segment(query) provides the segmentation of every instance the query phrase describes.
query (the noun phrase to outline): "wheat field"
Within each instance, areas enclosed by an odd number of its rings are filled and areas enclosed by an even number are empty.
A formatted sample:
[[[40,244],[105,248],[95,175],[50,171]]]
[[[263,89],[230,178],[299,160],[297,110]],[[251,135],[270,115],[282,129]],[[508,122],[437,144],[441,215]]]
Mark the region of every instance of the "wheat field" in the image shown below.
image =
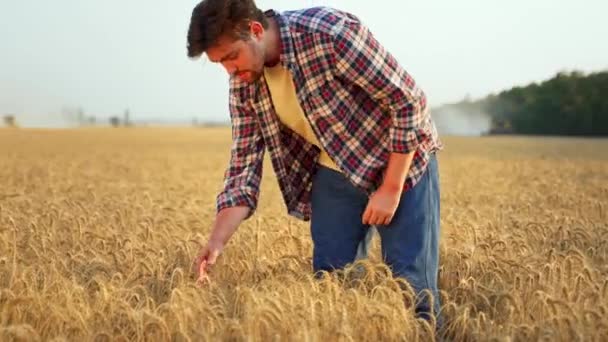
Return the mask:
[[[406,284],[392,278],[389,270],[380,262],[378,237],[374,239],[370,259],[344,271],[316,281],[311,275],[311,243],[308,224],[287,216],[270,163],[267,157],[259,207],[256,215],[243,223],[212,270],[210,283],[198,288],[190,272],[190,262],[208,235],[215,211],[215,200],[229,156],[230,130],[225,128],[95,128],[68,130],[0,129],[0,341],[166,341],[431,341],[437,339],[453,341],[608,341],[608,140],[524,137],[442,137],[447,148],[439,154],[442,200],[442,222],[440,286],[445,324],[436,337],[431,325],[413,317],[412,298]]]

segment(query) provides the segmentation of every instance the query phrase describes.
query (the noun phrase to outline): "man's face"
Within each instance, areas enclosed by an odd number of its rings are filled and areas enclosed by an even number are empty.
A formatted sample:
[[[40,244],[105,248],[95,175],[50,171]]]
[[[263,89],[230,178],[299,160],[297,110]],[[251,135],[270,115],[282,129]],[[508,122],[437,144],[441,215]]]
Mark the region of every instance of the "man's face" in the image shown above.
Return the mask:
[[[209,48],[206,53],[210,61],[217,63],[221,63],[229,74],[238,77],[243,81],[251,83],[259,79],[263,75],[264,59],[264,51],[262,42],[259,36],[252,35],[247,39],[237,39],[227,36],[222,36],[215,45]]]

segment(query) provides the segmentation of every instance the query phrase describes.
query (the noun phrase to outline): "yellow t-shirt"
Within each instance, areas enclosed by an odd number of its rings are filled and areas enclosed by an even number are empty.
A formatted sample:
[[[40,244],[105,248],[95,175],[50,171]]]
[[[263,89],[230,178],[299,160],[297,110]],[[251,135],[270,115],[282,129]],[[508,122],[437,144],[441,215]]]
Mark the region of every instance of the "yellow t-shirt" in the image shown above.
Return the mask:
[[[276,66],[264,68],[264,75],[271,94],[274,107],[280,120],[310,143],[315,145],[321,149],[321,151],[318,163],[322,165],[333,169],[340,172],[340,170],[321,145],[302,109],[298,101],[292,77],[289,71],[279,63]]]

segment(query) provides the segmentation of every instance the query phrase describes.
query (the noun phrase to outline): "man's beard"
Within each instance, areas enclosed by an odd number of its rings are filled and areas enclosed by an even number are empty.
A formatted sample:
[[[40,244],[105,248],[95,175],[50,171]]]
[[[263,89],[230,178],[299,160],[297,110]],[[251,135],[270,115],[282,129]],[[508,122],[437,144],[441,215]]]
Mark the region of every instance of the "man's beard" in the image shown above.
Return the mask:
[[[245,70],[247,71],[242,71],[235,73],[235,76],[239,78],[241,80],[247,82],[252,83],[258,80],[262,77],[262,72],[260,72],[252,70]]]

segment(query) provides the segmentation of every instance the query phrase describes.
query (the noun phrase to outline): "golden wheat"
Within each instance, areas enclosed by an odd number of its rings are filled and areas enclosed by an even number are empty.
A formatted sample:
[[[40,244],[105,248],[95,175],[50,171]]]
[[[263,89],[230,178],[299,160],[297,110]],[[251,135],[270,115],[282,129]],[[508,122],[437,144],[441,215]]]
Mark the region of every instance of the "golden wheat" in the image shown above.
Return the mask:
[[[215,200],[229,156],[230,130],[219,128],[148,129],[0,130],[0,340],[109,341],[152,340],[197,341],[201,340],[270,341],[278,340],[331,341],[385,340],[424,341],[435,340],[433,324],[414,318],[414,297],[407,282],[392,277],[389,269],[381,263],[378,239],[374,239],[370,258],[348,269],[316,279],[311,275],[311,243],[308,224],[287,217],[271,166],[266,158],[259,209],[255,216],[243,224],[212,271],[210,284],[199,289],[188,270],[199,245],[204,243],[214,216]],[[504,137],[466,138],[446,137],[446,148],[439,157],[442,192],[442,229],[440,281],[442,312],[446,322],[438,337],[458,341],[608,340],[608,140]]]

